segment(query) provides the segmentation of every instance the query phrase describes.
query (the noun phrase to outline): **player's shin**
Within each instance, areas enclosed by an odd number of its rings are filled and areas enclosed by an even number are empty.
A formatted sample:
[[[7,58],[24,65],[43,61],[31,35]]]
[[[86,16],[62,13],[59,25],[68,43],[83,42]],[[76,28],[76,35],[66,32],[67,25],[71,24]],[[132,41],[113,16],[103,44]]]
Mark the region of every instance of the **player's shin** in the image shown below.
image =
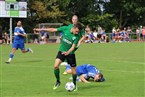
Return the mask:
[[[73,79],[73,82],[76,87],[76,83],[77,75],[75,74],[72,75]]]
[[[73,91],[77,91],[78,90],[77,87],[76,83],[77,75],[75,74],[72,75],[73,79],[73,82],[75,86],[75,87]]]
[[[57,81],[56,82],[53,88],[53,90],[57,89],[60,85],[60,80],[59,71],[60,73],[59,69],[58,67],[58,69],[54,69],[54,73]]]
[[[14,55],[13,53],[10,53],[9,60],[8,59],[9,63],[12,59]]]
[[[57,82],[60,82],[60,74],[59,76],[60,70],[58,69],[54,69],[54,72]]]

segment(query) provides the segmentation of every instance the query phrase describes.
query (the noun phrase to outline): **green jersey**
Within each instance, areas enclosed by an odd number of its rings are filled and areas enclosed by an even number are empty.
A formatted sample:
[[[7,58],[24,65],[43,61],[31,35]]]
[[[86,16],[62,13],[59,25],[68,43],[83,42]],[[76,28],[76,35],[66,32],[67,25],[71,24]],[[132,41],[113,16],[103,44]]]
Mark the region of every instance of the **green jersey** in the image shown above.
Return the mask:
[[[79,38],[80,40],[82,36],[86,34],[85,33],[84,29],[82,30],[78,33]],[[73,27],[73,24],[71,24],[67,26],[72,27]]]
[[[60,51],[65,52],[63,51],[68,51],[72,46],[73,44],[77,45],[79,40],[78,35],[74,35],[71,31],[71,28],[73,27],[69,26],[63,26],[59,28],[57,28],[57,31],[62,32],[63,36],[62,34],[62,39],[61,44],[59,50]],[[75,51],[74,50],[69,54],[74,54]]]

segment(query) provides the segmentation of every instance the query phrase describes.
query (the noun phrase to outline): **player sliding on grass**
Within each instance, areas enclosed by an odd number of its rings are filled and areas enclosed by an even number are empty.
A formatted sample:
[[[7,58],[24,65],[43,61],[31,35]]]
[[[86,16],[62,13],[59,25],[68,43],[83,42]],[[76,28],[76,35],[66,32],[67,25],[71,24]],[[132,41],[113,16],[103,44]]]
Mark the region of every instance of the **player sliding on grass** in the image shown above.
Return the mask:
[[[55,32],[57,31],[62,32],[63,35],[60,47],[57,55],[55,60],[54,67],[54,72],[56,79],[56,83],[53,88],[54,90],[58,88],[60,85],[61,84],[60,79],[60,72],[59,67],[61,63],[62,61],[63,63],[66,58],[67,62],[68,63],[69,63],[71,67],[72,72],[73,82],[75,84],[75,88],[74,91],[77,91],[76,80],[77,77],[76,72],[76,60],[75,55],[74,51],[75,53],[75,48],[77,45],[80,38],[79,38],[78,34],[81,30],[82,28],[81,24],[77,23],[72,27],[68,26],[63,26],[59,28],[55,28],[39,29],[34,29],[34,31],[42,31]]]
[[[76,73],[78,77],[79,75],[80,80],[85,83],[91,83],[88,81],[91,77],[95,82],[102,82],[106,80],[103,78],[103,74],[94,66],[90,64],[84,64],[76,67]],[[64,73],[62,74],[72,74],[72,72],[71,68],[69,64],[67,64],[66,67],[66,69]]]
[[[29,52],[33,53],[33,51],[29,48],[26,50],[25,51],[24,39],[27,35],[24,30],[22,26],[22,25],[21,21],[18,21],[17,23],[17,27],[15,27],[14,32],[14,41],[12,45],[12,50],[9,56],[9,58],[7,62],[5,63],[9,64],[14,56],[14,54],[18,48],[20,48],[22,52],[22,53],[26,53]]]

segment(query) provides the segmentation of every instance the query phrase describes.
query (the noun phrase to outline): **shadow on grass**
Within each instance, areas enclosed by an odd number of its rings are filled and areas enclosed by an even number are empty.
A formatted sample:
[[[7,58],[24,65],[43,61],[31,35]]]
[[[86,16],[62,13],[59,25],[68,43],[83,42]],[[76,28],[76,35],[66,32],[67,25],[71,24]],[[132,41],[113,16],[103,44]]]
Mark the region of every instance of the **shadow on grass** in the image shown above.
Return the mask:
[[[39,63],[37,62],[42,62],[42,60],[28,60],[30,61],[26,61],[24,62],[31,63],[37,63],[35,62]]]
[[[79,87],[79,90],[83,89],[83,90],[87,89],[85,90],[93,89],[97,89],[95,88],[101,89],[105,87],[111,87],[108,85],[101,85],[97,84],[97,85],[92,84],[94,85],[88,84],[90,85],[87,85]]]
[[[12,64],[15,63],[13,64],[24,63],[36,63],[44,61],[42,60],[24,60],[22,61],[13,61]]]

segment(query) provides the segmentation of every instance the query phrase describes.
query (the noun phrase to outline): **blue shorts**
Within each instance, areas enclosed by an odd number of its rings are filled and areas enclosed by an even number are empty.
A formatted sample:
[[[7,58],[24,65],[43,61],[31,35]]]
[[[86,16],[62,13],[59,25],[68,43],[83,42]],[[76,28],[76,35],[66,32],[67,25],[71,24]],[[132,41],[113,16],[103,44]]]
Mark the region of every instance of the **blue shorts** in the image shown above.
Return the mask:
[[[14,42],[12,46],[12,48],[20,49],[19,48],[22,50],[26,50],[25,49],[24,43],[22,43]]]
[[[79,77],[80,75],[84,74],[84,70],[83,72],[84,68],[83,70],[82,66],[79,66],[76,68],[76,72]]]

